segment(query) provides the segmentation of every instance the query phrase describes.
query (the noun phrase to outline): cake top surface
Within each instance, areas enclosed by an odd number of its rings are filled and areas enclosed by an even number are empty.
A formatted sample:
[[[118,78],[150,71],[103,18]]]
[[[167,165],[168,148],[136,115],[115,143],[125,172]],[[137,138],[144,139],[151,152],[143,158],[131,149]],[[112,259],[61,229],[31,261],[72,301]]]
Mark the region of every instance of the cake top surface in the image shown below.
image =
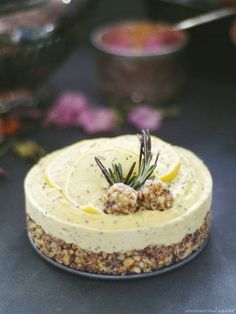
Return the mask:
[[[112,164],[117,163],[121,164],[123,176],[127,176],[134,161],[133,175],[138,173],[140,145],[137,135],[125,135],[112,138],[104,138],[84,140],[49,154],[30,170],[25,181],[25,187],[27,202],[41,211],[48,217],[71,224],[84,226],[91,229],[122,230],[131,228],[147,228],[153,225],[167,224],[171,221],[181,219],[190,212],[195,210],[201,206],[205,206],[205,202],[210,202],[212,185],[211,176],[202,161],[189,151],[169,144],[156,137],[151,137],[153,156],[160,154],[150,180],[157,180],[166,185],[173,196],[174,201],[171,207],[166,211],[152,210],[138,210],[127,215],[108,214],[104,208],[103,196],[110,189],[110,185],[96,162],[95,157],[99,159],[106,168],[112,168]]]

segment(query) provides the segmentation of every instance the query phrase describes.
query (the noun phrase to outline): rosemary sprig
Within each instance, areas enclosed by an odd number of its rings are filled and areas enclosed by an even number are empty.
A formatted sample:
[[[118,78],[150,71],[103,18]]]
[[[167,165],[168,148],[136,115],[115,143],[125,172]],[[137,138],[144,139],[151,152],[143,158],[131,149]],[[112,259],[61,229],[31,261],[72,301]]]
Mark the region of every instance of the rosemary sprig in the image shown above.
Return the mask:
[[[100,160],[96,157],[95,156],[95,160],[97,164],[101,170],[106,179],[110,185],[113,185],[115,182],[113,174],[110,168],[109,167],[110,175],[109,173]]]
[[[152,162],[153,156],[151,138],[148,130],[142,130],[142,133],[137,135],[140,142],[139,162],[138,167],[138,173],[134,175],[134,171],[136,164],[136,162],[133,163],[130,168],[126,177],[123,175],[123,171],[121,163],[116,164],[112,164],[112,167],[107,169],[99,159],[95,156],[95,160],[110,186],[116,183],[123,183],[137,190],[144,184],[146,180],[152,178],[153,173],[156,167],[159,156],[159,152],[155,159],[153,165]]]

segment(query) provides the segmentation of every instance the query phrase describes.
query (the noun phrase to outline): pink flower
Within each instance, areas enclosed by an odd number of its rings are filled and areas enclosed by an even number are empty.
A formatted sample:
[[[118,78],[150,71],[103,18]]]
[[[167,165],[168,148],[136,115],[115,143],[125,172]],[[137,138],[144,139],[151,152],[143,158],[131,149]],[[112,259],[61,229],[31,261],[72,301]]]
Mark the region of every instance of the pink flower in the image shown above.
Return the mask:
[[[5,170],[4,169],[0,167],[0,178],[3,177],[7,177],[7,174]]]
[[[145,104],[136,107],[132,110],[130,112],[128,115],[128,122],[135,126],[138,129],[149,129],[150,131],[154,131],[160,128],[161,127],[162,117],[161,113],[157,110],[150,106]]]
[[[86,98],[80,93],[70,92],[68,92],[63,94],[49,111],[47,115],[45,120],[45,124],[48,125],[52,124],[63,128],[65,127],[78,126],[79,117],[82,112],[87,109],[89,105]]]
[[[79,118],[79,122],[81,126],[85,131],[85,132],[90,133],[90,134],[99,132],[112,131],[116,126],[116,119],[115,115],[111,110],[103,108],[91,108],[82,112]]]

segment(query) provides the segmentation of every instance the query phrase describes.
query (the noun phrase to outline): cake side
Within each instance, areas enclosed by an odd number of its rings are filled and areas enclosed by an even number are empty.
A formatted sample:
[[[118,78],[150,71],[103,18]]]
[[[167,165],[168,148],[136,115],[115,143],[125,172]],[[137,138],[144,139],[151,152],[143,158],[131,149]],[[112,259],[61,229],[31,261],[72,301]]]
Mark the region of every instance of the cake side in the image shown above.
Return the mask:
[[[209,209],[201,227],[197,229],[194,233],[186,234],[180,242],[174,243],[172,245],[148,246],[141,250],[134,250],[123,252],[118,252],[108,253],[103,251],[97,252],[82,249],[79,246],[72,243],[68,243],[45,232],[41,226],[37,224],[28,216],[27,219],[27,227],[29,236],[33,241],[42,254],[63,265],[79,270],[88,272],[109,274],[124,275],[130,273],[150,272],[176,263],[188,257],[195,251],[200,248],[209,235],[211,223],[211,212]]]

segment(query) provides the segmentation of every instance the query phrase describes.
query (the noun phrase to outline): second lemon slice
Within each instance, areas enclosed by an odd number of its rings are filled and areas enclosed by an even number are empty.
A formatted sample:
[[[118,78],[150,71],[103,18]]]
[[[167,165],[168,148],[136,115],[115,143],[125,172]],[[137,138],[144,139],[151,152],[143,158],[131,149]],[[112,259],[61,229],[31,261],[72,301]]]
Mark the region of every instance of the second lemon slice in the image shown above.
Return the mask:
[[[179,155],[172,145],[169,144],[156,137],[151,137],[152,141],[152,151],[154,156],[159,153],[159,157],[157,165],[156,170],[155,176],[164,182],[169,182],[174,179],[177,175],[181,164]],[[122,148],[122,147],[138,153],[140,148],[139,140],[133,135],[124,135],[126,136],[121,136],[114,138],[112,144],[116,147]]]

